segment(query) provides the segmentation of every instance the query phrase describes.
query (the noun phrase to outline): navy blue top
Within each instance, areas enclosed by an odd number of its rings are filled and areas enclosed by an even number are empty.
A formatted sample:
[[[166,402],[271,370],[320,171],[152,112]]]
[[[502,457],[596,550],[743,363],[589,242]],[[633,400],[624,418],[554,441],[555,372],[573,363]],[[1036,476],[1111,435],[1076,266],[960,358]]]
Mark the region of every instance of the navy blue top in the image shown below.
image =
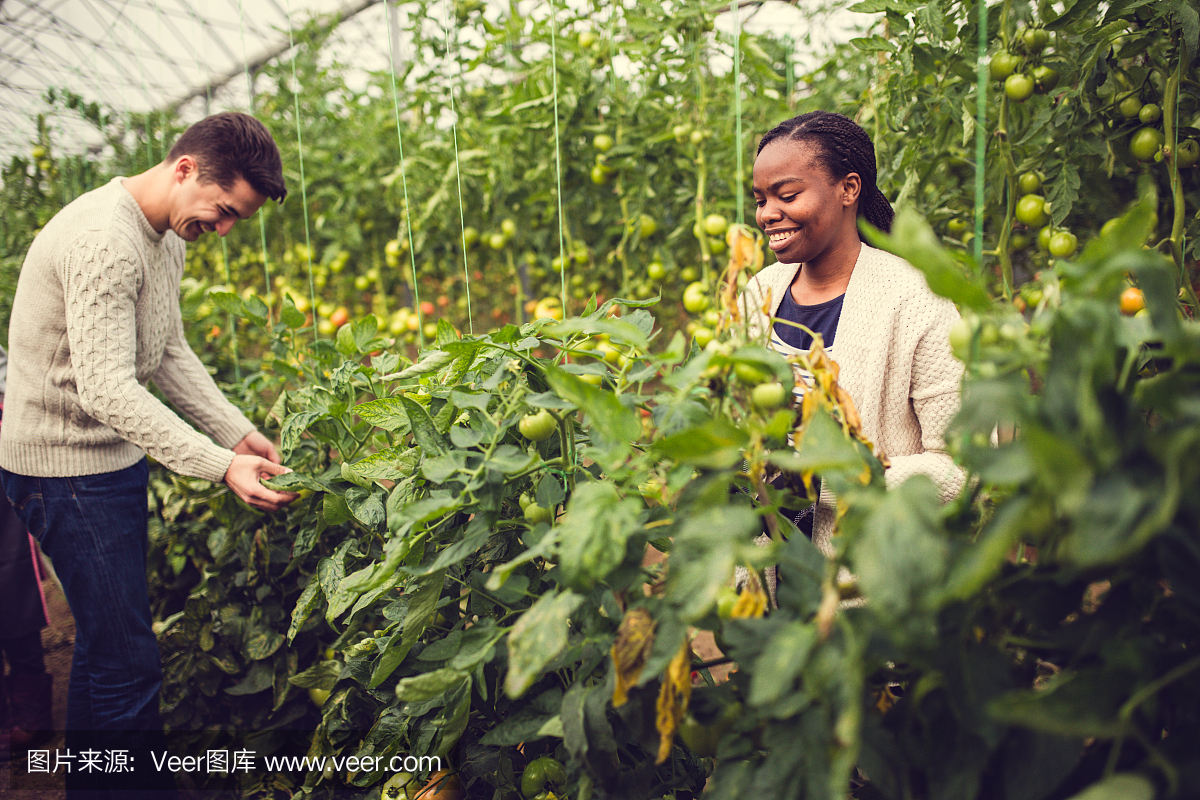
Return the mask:
[[[825,348],[830,348],[833,344],[845,295],[843,294],[831,300],[815,305],[800,305],[796,303],[790,291],[785,292],[775,316],[780,319],[802,324],[822,336]],[[813,338],[802,330],[791,325],[776,322],[773,331],[775,336],[791,347],[801,350],[809,350]]]

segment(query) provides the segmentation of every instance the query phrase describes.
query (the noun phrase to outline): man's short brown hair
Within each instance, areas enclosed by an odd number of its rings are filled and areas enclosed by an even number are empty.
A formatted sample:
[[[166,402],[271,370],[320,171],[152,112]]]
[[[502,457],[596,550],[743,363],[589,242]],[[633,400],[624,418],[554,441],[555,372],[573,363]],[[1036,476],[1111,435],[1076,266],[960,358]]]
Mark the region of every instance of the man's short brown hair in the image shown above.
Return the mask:
[[[266,127],[254,117],[238,112],[223,112],[205,118],[189,127],[174,144],[166,159],[169,164],[186,154],[195,157],[198,167],[198,179],[203,183],[215,183],[225,190],[231,190],[239,178],[243,178],[256,192],[281,203],[287,193],[283,178],[281,158],[277,145]]]

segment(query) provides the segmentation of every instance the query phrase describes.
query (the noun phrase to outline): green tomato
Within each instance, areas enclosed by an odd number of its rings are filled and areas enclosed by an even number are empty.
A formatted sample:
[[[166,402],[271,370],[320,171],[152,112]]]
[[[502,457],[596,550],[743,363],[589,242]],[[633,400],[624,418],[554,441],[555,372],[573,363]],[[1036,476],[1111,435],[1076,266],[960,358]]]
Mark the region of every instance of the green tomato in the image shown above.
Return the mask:
[[[501,223],[501,232],[506,238],[510,238],[517,232],[516,223],[511,219],[506,218]]]
[[[989,71],[992,79],[1002,81],[1014,73],[1019,66],[1022,60],[1018,55],[1006,52],[1000,52],[993,56],[989,64]]]
[[[698,346],[703,349],[714,339],[715,333],[711,328],[704,326],[700,326],[695,329],[693,336]]]
[[[491,234],[488,238],[488,244],[491,249],[496,250],[502,250],[508,242],[508,238],[501,232],[497,232]]]
[[[781,407],[787,399],[787,390],[780,382],[765,382],[754,386],[751,395],[751,402],[758,409],[768,411]]]
[[[541,441],[550,437],[557,428],[557,422],[553,415],[546,409],[541,409],[534,413],[526,415],[521,419],[518,426],[521,434],[532,441]]]
[[[722,732],[714,726],[703,726],[691,714],[687,714],[680,722],[678,730],[680,739],[694,755],[700,758],[710,758],[715,757]]]
[[[523,515],[526,521],[532,525],[536,525],[542,523],[552,523],[554,518],[554,510],[551,508],[543,507],[532,501],[524,510]]]
[[[581,49],[588,50],[592,48],[597,43],[597,35],[592,30],[582,30],[578,36],[578,43]]]
[[[592,142],[594,148],[603,153],[608,151],[613,147],[615,143],[612,137],[604,133],[595,135]]]
[[[688,141],[688,138],[691,132],[691,126],[686,124],[678,124],[672,127],[672,135],[678,143],[682,144]]]
[[[730,586],[723,586],[718,590],[717,599],[717,611],[720,618],[726,620],[730,618],[738,598],[738,592]]]
[[[1077,237],[1069,231],[1060,230],[1051,237],[1047,247],[1050,254],[1057,258],[1068,258],[1074,254],[1078,246]]]
[[[704,229],[707,234],[714,237],[724,234],[728,226],[727,220],[721,214],[709,214],[704,221]]]
[[[960,235],[968,229],[968,222],[962,218],[956,217],[950,219],[946,225],[948,232],[953,235]]]
[[[1118,104],[1118,110],[1122,117],[1129,119],[1138,118],[1143,107],[1142,101],[1135,95],[1131,95],[1122,99]]]
[[[1048,92],[1055,88],[1059,80],[1059,76],[1058,72],[1049,66],[1040,65],[1031,69],[1030,74],[1035,84],[1035,90],[1042,93]]]
[[[1138,116],[1141,123],[1145,125],[1149,125],[1158,121],[1161,117],[1161,109],[1157,104],[1149,103],[1141,107]]]
[[[412,774],[407,772],[398,772],[389,778],[381,790],[381,800],[410,800],[415,796],[415,792],[420,788]]]
[[[1005,80],[1005,92],[1009,99],[1019,102],[1023,102],[1033,95],[1035,90],[1034,80],[1024,73],[1014,73]]]
[[[1018,178],[1018,186],[1019,190],[1022,195],[1033,194],[1040,190],[1042,183],[1042,177],[1036,172],[1030,171],[1021,174]]]
[[[1054,234],[1058,232],[1052,225],[1046,225],[1039,229],[1037,237],[1037,245],[1038,249],[1044,252],[1049,252],[1049,244]]]
[[[1130,150],[1134,157],[1141,161],[1151,161],[1163,146],[1164,138],[1163,133],[1155,128],[1143,127],[1136,131],[1130,139]]]
[[[597,185],[602,185],[608,182],[611,175],[612,169],[602,164],[597,163],[592,167],[590,175],[592,182]]]
[[[697,281],[699,275],[698,271],[695,267],[689,266],[683,268],[680,272],[680,279],[684,282],[689,284]]]
[[[1020,39],[1026,51],[1032,54],[1040,53],[1047,45],[1050,39],[1050,33],[1043,28],[1026,28],[1020,32]]]
[[[766,371],[754,364],[743,362],[737,362],[734,366],[734,372],[739,381],[748,386],[755,386],[771,379],[772,374]]]
[[[688,285],[684,291],[683,300],[685,308],[689,313],[697,314],[706,310],[710,304],[710,300],[708,296],[708,288],[701,282],[697,281]]]
[[[1179,143],[1176,154],[1176,166],[1179,168],[1186,168],[1194,166],[1198,162],[1200,162],[1200,143],[1193,139],[1187,139]]]
[[[648,238],[654,235],[658,228],[658,222],[652,217],[644,213],[639,216],[639,232],[642,239]]]
[[[1026,194],[1018,200],[1015,211],[1018,220],[1030,227],[1041,227],[1048,222],[1049,218],[1045,211],[1045,201],[1041,195],[1033,194]]]
[[[520,781],[521,794],[531,800],[541,793],[548,784],[560,786],[566,782],[566,774],[562,763],[550,757],[544,756],[531,761],[523,770]]]
[[[968,320],[960,318],[952,325],[948,336],[951,349],[956,358],[964,362],[969,358],[973,332],[972,325]]]
[[[663,263],[658,261],[652,261],[647,268],[647,277],[654,282],[662,282],[667,277],[666,269]]]
[[[1012,234],[1009,241],[1009,247],[1012,252],[1018,252],[1027,248],[1030,243],[1030,237],[1024,233],[1018,232]]]

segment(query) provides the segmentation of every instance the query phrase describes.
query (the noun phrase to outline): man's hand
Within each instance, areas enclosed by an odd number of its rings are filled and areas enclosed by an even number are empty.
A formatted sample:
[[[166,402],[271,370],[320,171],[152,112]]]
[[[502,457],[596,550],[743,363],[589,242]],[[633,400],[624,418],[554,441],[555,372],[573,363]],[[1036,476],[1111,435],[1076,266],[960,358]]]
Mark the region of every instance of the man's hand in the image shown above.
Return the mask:
[[[260,478],[289,473],[293,470],[256,455],[236,454],[224,477],[224,481],[236,495],[248,504],[256,508],[267,511],[277,511],[298,498],[298,493],[275,491],[264,486],[260,483]]]
[[[258,456],[276,464],[281,464],[281,459],[271,441],[261,433],[257,431],[253,431],[231,449],[237,454]]]

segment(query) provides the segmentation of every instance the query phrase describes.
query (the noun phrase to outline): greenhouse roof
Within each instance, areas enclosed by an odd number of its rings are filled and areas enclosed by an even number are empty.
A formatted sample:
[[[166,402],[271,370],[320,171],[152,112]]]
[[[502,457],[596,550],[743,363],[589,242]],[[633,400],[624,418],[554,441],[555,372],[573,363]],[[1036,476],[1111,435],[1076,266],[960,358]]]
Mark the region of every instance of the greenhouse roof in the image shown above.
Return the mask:
[[[293,31],[316,15],[335,13],[347,21],[339,27],[339,37],[358,53],[375,53],[385,66],[388,40],[381,36],[383,8],[379,0],[219,0],[201,5],[181,0],[0,0],[0,107],[0,158],[27,151],[37,138],[36,115],[49,111],[48,92],[52,89],[60,99],[69,92],[110,110],[144,113],[196,103],[198,115],[221,92],[238,92],[244,103],[246,69],[285,52]],[[70,120],[55,118],[55,125],[70,127]],[[220,107],[239,104],[224,97]]]
[[[51,137],[64,152],[100,148],[100,135],[65,107],[69,103],[96,103],[102,110],[135,115],[180,110],[186,119],[196,119],[216,110],[248,108],[249,75],[255,67],[287,53],[295,32],[317,16],[340,21],[329,44],[332,58],[365,70],[387,69],[390,49],[401,59],[404,53],[387,40],[389,27],[382,0],[214,0],[201,6],[190,0],[0,0],[0,157],[0,161],[28,153],[38,142],[38,116],[44,114]],[[748,3],[742,19],[752,31],[795,31],[797,38],[817,26],[819,38],[847,38],[826,14],[817,23],[800,6],[828,10],[834,6],[819,0],[766,0]],[[528,9],[545,5],[545,0],[528,0],[520,5]],[[509,3],[493,0],[493,12],[498,15]],[[731,13],[725,13],[721,28],[732,29]]]

